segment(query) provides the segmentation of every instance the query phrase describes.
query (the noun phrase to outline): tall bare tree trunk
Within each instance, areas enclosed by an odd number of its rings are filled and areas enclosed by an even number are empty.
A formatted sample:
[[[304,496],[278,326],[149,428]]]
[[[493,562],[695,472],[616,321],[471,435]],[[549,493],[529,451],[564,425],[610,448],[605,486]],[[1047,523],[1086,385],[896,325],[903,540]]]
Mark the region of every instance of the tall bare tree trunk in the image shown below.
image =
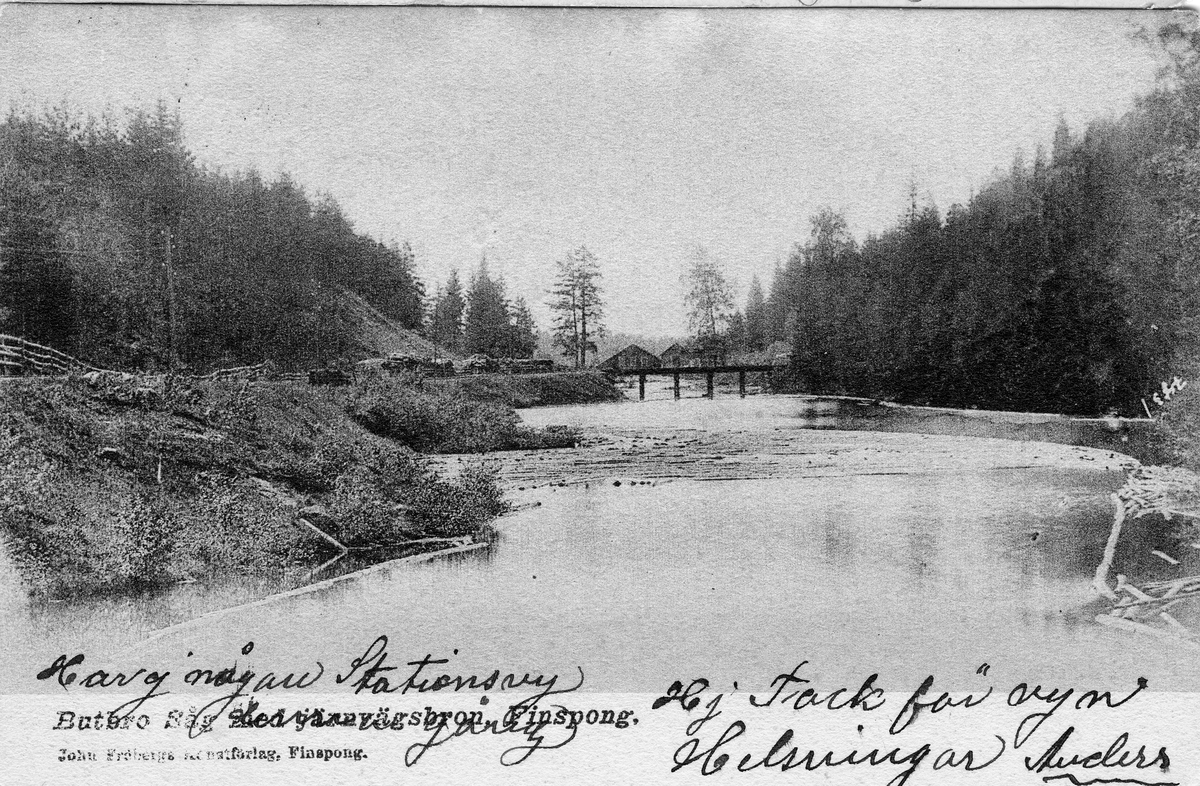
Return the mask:
[[[579,368],[586,368],[587,338],[587,304],[585,294],[581,285],[580,292],[580,317],[581,325],[579,347],[581,360]]]
[[[178,329],[172,250],[172,239],[171,230],[168,226],[165,231],[165,239],[166,243],[165,254],[167,310],[168,350],[168,363],[171,370],[177,369],[179,362]]]

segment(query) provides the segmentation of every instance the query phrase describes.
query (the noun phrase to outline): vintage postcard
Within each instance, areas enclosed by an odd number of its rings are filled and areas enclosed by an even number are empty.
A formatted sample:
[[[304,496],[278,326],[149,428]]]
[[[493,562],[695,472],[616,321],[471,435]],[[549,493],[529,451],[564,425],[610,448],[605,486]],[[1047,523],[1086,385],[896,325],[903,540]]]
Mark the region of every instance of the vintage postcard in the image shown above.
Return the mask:
[[[1200,22],[1191,10],[1029,10],[320,7],[4,4],[0,21],[0,783],[522,784],[785,783],[858,784],[1200,784],[1200,226]]]

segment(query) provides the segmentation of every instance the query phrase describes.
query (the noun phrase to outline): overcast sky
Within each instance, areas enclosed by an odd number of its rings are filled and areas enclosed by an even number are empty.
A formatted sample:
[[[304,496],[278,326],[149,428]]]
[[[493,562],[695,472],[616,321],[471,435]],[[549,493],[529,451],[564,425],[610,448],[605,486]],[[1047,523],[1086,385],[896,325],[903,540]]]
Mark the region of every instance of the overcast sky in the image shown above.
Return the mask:
[[[808,233],[808,216],[827,205],[844,211],[857,235],[887,228],[905,209],[910,182],[944,211],[1010,164],[1015,150],[1048,143],[1060,114],[1076,129],[1094,118],[1123,113],[1152,83],[1157,63],[1150,48],[1129,35],[1152,18],[1145,13],[1068,11],[604,10],[9,6],[0,15],[0,102],[39,106],[66,102],[89,113],[166,101],[180,109],[189,146],[202,162],[228,170],[254,167],[268,176],[287,170],[310,191],[333,194],[358,229],[383,240],[409,240],[417,251],[419,272],[432,290],[456,266],[466,275],[483,253],[546,326],[545,291],[554,260],[584,242],[604,264],[610,330],[666,334],[684,331],[680,280],[690,245],[701,243],[725,263],[741,297],[756,272],[767,286],[774,264]]]

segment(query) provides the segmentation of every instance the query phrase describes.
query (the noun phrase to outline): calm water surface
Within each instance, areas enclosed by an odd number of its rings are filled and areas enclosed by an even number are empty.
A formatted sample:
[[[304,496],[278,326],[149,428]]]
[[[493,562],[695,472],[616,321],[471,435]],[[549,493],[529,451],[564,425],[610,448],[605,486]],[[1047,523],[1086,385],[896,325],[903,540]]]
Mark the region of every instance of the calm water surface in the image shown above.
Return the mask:
[[[803,660],[817,685],[854,684],[876,671],[886,688],[907,689],[931,672],[948,688],[976,688],[975,667],[987,661],[996,680],[1123,686],[1144,675],[1159,689],[1200,689],[1191,653],[1097,625],[1090,582],[1111,523],[1108,495],[1122,482],[1120,473],[1090,469],[1019,469],[911,474],[634,483],[617,468],[621,486],[608,481],[525,490],[518,497],[541,505],[504,518],[492,548],[426,564],[385,570],[320,591],[245,610],[162,637],[129,657],[171,659],[189,650],[233,654],[246,640],[256,640],[256,653],[278,660],[346,662],[384,632],[399,656],[444,655],[463,671],[495,667],[569,674],[581,665],[589,688],[613,691],[658,691],[675,678],[707,677],[719,684],[761,685]],[[135,643],[152,630],[213,606],[241,602],[265,590],[244,583],[222,588],[184,588],[150,599],[116,599],[30,608],[9,577],[2,579],[4,624],[16,653],[33,657],[51,645],[109,654]],[[765,396],[538,409],[523,414],[532,423],[572,423],[598,429],[640,427],[773,429],[794,427],[801,412],[795,399]],[[1135,526],[1122,544],[1117,568],[1146,576],[1198,570],[1188,562],[1174,568],[1146,554],[1174,546]]]

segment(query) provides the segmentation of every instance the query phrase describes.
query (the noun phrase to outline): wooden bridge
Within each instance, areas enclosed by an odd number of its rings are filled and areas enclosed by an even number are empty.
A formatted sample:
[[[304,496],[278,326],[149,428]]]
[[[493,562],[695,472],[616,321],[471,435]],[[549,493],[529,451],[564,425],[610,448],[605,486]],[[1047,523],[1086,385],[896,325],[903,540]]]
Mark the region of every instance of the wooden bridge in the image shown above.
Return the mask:
[[[694,366],[618,369],[606,371],[610,375],[622,377],[637,376],[639,381],[639,399],[645,399],[645,385],[647,376],[672,376],[674,384],[673,390],[675,399],[680,399],[680,380],[683,375],[706,375],[706,397],[710,398],[714,397],[714,379],[716,374],[737,373],[739,378],[739,395],[746,396],[746,374],[752,372],[764,372],[769,373],[782,366],[766,364],[748,365]]]

